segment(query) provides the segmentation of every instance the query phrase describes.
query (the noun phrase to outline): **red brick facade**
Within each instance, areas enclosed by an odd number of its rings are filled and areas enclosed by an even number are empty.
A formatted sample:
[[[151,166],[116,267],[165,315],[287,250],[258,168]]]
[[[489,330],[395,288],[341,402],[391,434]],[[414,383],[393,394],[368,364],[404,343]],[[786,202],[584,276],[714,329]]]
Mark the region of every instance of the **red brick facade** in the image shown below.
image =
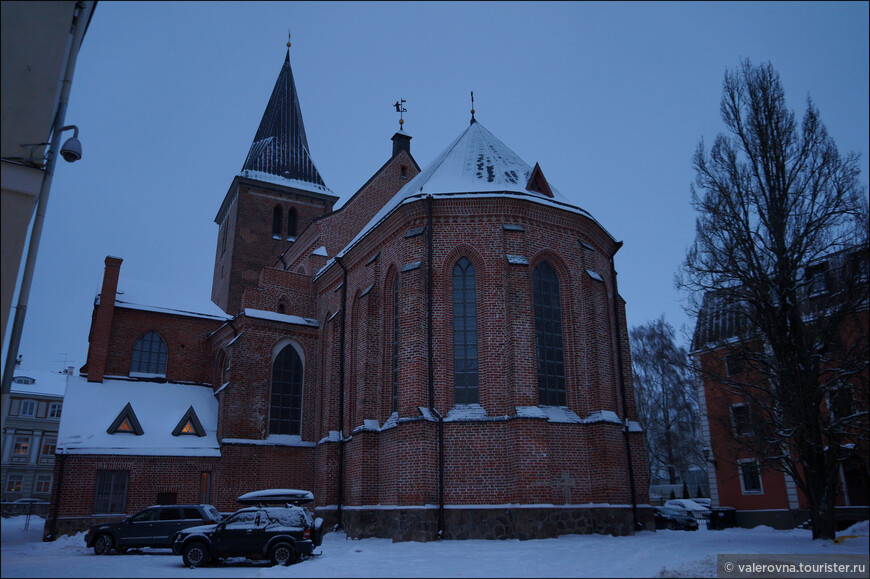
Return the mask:
[[[637,427],[624,301],[616,293],[612,259],[620,245],[584,211],[554,200],[540,168],[534,173],[545,193],[421,197],[403,202],[376,222],[372,220],[420,171],[407,146],[411,137],[398,133],[392,157],[338,210],[332,211],[334,196],[236,176],[219,211],[212,300],[229,315],[227,321],[113,306],[120,260],[108,261],[102,298],[95,310],[87,372],[89,380],[129,375],[132,344],[147,331],[157,331],[169,350],[165,380],[210,386],[217,400],[218,457],[65,455],[55,471],[60,483],[50,522],[52,535],[93,518],[94,471],[106,465],[129,471],[128,514],[155,502],[158,492],[176,492],[179,501],[200,501],[202,471],[211,473],[208,500],[222,511],[234,511],[239,494],[270,487],[310,489],[316,496],[315,508],[329,523],[340,522],[351,536],[380,535],[403,539],[554,536],[564,532],[628,533],[650,520],[648,509],[633,509],[648,496],[643,435]],[[535,302],[532,271],[544,261],[557,273],[566,407],[539,406]],[[479,405],[457,407],[454,400],[453,267],[465,257],[474,267]],[[302,362],[301,424],[298,435],[271,434],[274,364],[279,353],[292,351]],[[288,240],[286,218],[291,209],[296,217],[297,237]],[[394,371],[397,378],[397,411],[393,409]],[[273,233],[273,217],[283,216],[278,233]]]

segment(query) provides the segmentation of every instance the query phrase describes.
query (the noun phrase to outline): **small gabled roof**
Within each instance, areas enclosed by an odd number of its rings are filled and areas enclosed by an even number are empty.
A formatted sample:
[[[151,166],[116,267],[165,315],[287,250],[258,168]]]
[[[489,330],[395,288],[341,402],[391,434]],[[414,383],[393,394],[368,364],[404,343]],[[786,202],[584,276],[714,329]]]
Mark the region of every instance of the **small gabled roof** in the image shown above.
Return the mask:
[[[188,409],[175,428],[172,433],[173,436],[186,435],[195,435],[201,437],[206,436],[205,430],[200,422],[192,405]]]
[[[326,186],[310,155],[300,105],[290,64],[288,50],[284,63],[239,176],[280,184],[314,192],[332,194],[331,190]]]
[[[126,406],[124,407],[107,430],[107,434],[125,433],[129,433],[141,436],[144,432],[130,402],[127,402]]]

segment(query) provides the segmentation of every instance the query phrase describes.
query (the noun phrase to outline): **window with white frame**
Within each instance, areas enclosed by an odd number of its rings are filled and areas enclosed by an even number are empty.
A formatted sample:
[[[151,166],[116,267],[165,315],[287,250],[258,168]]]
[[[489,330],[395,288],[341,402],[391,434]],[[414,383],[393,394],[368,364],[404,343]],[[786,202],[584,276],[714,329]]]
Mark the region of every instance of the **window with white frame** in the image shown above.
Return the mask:
[[[36,417],[37,402],[34,400],[30,400],[26,399],[21,401],[19,413],[20,416],[29,417]]]
[[[62,403],[63,402],[57,401],[49,403],[48,418],[57,419],[61,419]]]
[[[740,476],[741,487],[743,494],[763,494],[762,482],[761,480],[760,467],[756,459],[745,459],[738,461],[738,465]]]
[[[23,483],[23,473],[10,473],[7,478],[6,492],[21,492]]]
[[[748,436],[753,434],[752,423],[751,409],[749,405],[744,403],[732,404],[730,408],[732,424],[732,429],[734,436]]]
[[[40,463],[49,463],[53,461],[56,449],[57,439],[57,435],[47,435],[43,437],[39,460]]]
[[[16,435],[13,442],[13,446],[11,462],[16,463],[26,463],[28,460],[31,444],[31,436],[27,435]]]
[[[36,476],[34,487],[34,492],[38,494],[46,494],[50,493],[51,489],[52,479],[52,475],[48,474],[40,474]]]

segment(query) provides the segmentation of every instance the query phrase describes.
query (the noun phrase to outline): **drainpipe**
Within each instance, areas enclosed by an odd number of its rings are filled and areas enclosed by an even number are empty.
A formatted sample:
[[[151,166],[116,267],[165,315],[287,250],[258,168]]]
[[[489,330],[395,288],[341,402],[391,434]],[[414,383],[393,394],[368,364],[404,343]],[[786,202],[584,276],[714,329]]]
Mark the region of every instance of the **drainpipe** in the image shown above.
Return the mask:
[[[45,539],[52,541],[56,540],[57,528],[57,521],[60,510],[60,505],[61,489],[63,481],[66,454],[57,454],[59,464],[58,469],[57,481],[55,485],[54,494],[54,502],[53,506],[54,512],[54,516],[51,520],[50,533]]]
[[[617,361],[617,373],[622,401],[624,425],[623,430],[627,460],[629,483],[631,495],[634,530],[639,530],[635,482],[633,472],[633,465],[629,435],[629,425],[626,387],[624,377],[621,344],[621,338],[620,315],[618,303],[619,298],[614,258],[616,252],[622,247],[623,243],[619,241],[610,257],[612,284],[612,298],[614,314]]]
[[[345,361],[345,339],[346,307],[347,285],[347,269],[343,264],[340,257],[336,256],[335,260],[342,269],[342,300],[340,322],[341,331],[340,335],[339,356],[339,414],[338,418],[339,426],[338,472],[337,522],[339,530],[343,527],[342,522],[343,486],[344,438],[343,430],[344,412]]]
[[[438,540],[443,538],[445,526],[444,513],[444,428],[443,417],[435,408],[434,365],[434,354],[433,350],[434,340],[433,315],[433,217],[432,209],[433,199],[432,195],[427,195],[426,199],[427,203],[427,310],[428,374],[429,406],[430,410],[438,419],[438,474],[439,496],[438,529]]]
[[[76,7],[79,11],[72,24],[72,38],[67,59],[58,102],[58,107],[51,127],[52,137],[46,156],[46,166],[40,191],[36,201],[36,213],[32,227],[24,271],[20,283],[18,300],[13,323],[8,340],[8,349],[4,373],[0,385],[0,407],[7,408],[8,400],[22,333],[34,272],[57,156],[61,146],[61,136],[64,130],[71,128],[64,126],[71,86],[79,50],[96,2],[79,2]],[[0,430],[5,427],[5,414],[0,413]]]

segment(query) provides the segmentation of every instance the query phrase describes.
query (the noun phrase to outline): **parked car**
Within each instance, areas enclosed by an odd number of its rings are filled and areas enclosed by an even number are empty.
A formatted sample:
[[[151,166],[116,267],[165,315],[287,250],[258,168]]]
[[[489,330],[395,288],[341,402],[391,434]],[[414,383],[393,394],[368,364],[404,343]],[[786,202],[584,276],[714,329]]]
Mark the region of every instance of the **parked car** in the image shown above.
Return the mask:
[[[657,530],[662,529],[683,530],[692,531],[698,530],[699,526],[697,519],[687,515],[675,509],[668,507],[654,507],[654,514],[655,527]]]
[[[673,508],[683,514],[699,519],[709,519],[711,513],[710,509],[689,499],[672,499],[664,503],[665,507]]]
[[[181,505],[157,505],[149,507],[121,521],[108,523],[102,523],[89,528],[85,537],[86,546],[93,549],[98,556],[114,550],[119,553],[123,553],[129,548],[147,547],[158,548],[171,548],[173,538],[178,531],[190,527],[199,526],[205,523],[216,523],[222,519],[215,506],[204,504],[183,504]]]
[[[182,556],[185,565],[192,568],[228,557],[244,557],[254,560],[270,559],[273,564],[287,565],[297,562],[300,557],[311,555],[314,548],[322,543],[322,518],[314,519],[306,508],[288,503],[283,506],[268,506],[264,505],[245,507],[219,523],[188,528],[177,533],[172,544],[173,553]]]

